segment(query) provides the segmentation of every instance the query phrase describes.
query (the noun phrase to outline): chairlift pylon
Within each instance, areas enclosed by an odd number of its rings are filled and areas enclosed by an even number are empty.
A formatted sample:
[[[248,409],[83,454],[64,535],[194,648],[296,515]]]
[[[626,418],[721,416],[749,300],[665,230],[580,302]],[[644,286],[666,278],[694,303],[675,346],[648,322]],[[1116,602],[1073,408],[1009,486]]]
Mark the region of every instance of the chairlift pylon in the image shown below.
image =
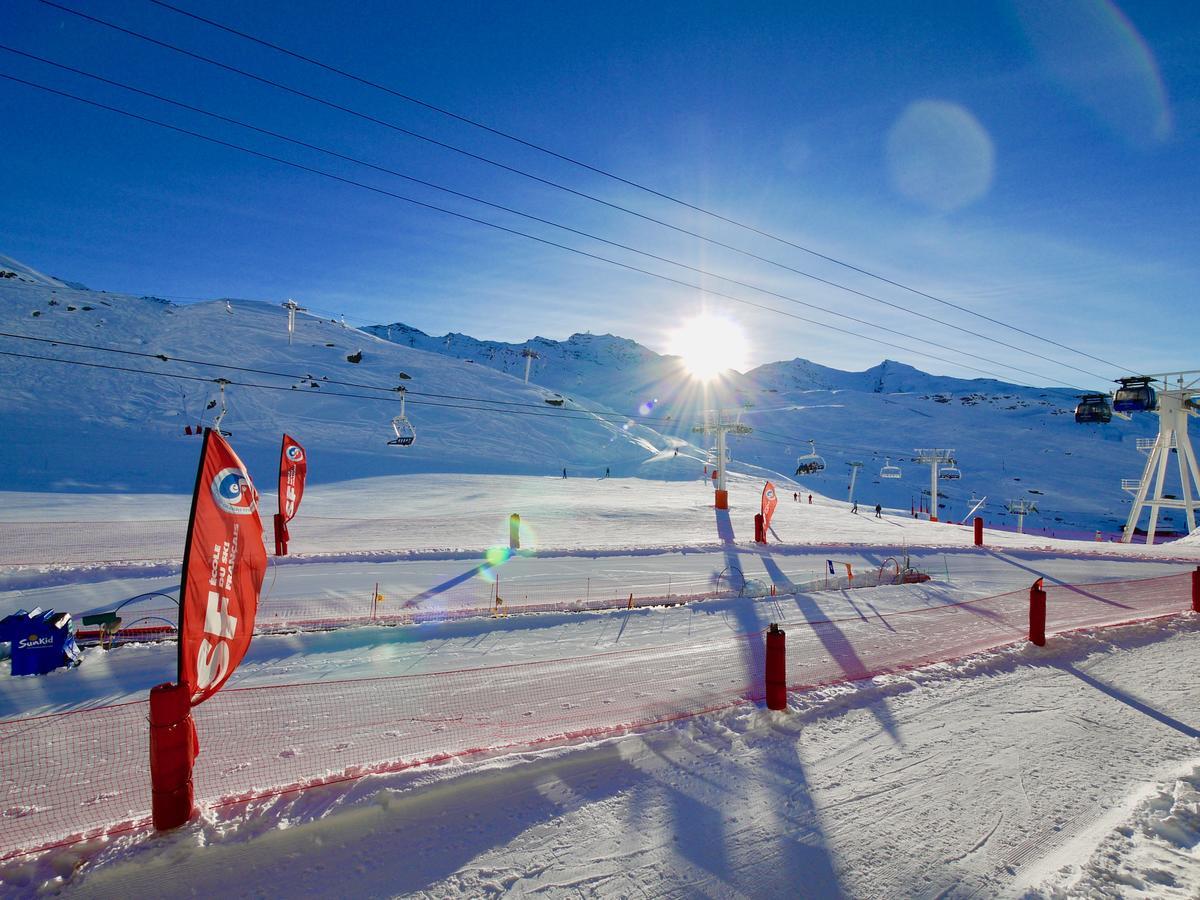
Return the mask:
[[[388,441],[388,445],[407,447],[414,444],[416,435],[415,429],[408,420],[405,413],[406,389],[403,385],[395,389],[400,393],[401,401],[401,410],[400,415],[394,417],[391,424],[396,437]]]
[[[797,458],[797,464],[796,475],[802,475],[813,474],[825,469],[825,462],[822,457],[816,453],[814,440],[809,440],[810,448],[810,452]]]
[[[890,464],[890,457],[885,457],[885,466],[880,469],[879,476],[886,479],[900,479],[902,476],[902,471],[899,466],[894,466]]]

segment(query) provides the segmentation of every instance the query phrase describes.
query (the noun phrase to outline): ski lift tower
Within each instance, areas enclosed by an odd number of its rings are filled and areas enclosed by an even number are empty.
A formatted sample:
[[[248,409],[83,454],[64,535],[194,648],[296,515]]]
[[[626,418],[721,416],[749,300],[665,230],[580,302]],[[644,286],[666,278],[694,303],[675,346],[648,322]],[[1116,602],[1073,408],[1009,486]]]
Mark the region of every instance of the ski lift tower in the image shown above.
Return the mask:
[[[923,449],[919,448],[914,450],[916,454],[913,460],[917,464],[928,464],[931,468],[930,508],[929,517],[930,522],[937,522],[939,465],[944,464],[953,465],[955,451],[951,449],[929,448]]]
[[[524,383],[528,384],[529,382],[532,360],[540,356],[534,351],[527,347],[522,350],[522,355],[526,360],[524,379]]]
[[[860,461],[853,461],[848,463],[850,475],[850,482],[848,488],[848,503],[854,504],[854,492],[858,471],[863,468],[864,463]]]
[[[1037,512],[1038,508],[1035,502],[1030,501],[1023,499],[1017,499],[1008,501],[1005,508],[1008,512],[1017,516],[1017,534],[1023,534],[1024,519],[1027,514]]]
[[[290,299],[280,305],[288,310],[288,342],[290,347],[292,344],[295,325],[296,313],[299,311],[308,311],[303,307],[298,305],[294,299]]]
[[[1200,369],[1147,376],[1139,380],[1160,386],[1133,399],[1148,399],[1145,403],[1125,406],[1129,412],[1152,411],[1159,415],[1159,433],[1152,442],[1140,440],[1138,449],[1149,453],[1140,481],[1123,480],[1122,487],[1135,495],[1122,538],[1123,543],[1131,543],[1143,509],[1149,507],[1150,513],[1145,543],[1153,544],[1160,508],[1184,510],[1189,534],[1196,530],[1196,510],[1200,508],[1200,466],[1188,434],[1188,416],[1200,417]],[[1165,478],[1172,451],[1176,454],[1181,482],[1181,496],[1164,495]],[[1135,394],[1137,386],[1133,390],[1125,387],[1117,391],[1117,406],[1125,393]]]
[[[716,435],[717,458],[718,462],[715,495],[715,509],[728,509],[728,500],[726,482],[726,461],[727,457],[726,438],[727,433],[738,435],[749,435],[753,430],[750,426],[742,424],[736,419],[729,419],[721,410],[715,413],[707,414],[705,424],[693,426],[693,433]]]

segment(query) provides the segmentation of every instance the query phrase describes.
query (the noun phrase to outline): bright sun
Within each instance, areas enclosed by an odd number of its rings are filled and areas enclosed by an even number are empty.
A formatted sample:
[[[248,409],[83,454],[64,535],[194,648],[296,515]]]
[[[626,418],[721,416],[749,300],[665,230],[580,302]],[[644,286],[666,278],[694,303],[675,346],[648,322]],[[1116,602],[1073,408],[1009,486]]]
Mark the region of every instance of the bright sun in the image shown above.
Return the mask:
[[[745,370],[747,357],[747,341],[738,323],[726,318],[705,313],[686,322],[671,335],[668,353],[681,357],[689,373],[699,380],[708,381],[726,369]]]

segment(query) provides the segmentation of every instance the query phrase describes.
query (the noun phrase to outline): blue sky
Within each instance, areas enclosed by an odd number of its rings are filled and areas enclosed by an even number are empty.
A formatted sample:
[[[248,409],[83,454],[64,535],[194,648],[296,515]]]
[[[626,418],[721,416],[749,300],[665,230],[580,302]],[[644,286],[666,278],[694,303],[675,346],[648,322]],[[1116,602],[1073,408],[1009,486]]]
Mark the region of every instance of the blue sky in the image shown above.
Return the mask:
[[[714,279],[713,289],[873,336],[889,347],[715,298],[122,118],[0,79],[1,251],[42,270],[108,290],[186,297],[294,298],[357,322],[405,321],[433,334],[453,330],[508,341],[586,331],[621,333],[662,352],[678,322],[706,308],[735,319],[748,334],[750,364],[799,356],[842,368],[863,369],[888,356],[939,373],[974,376],[962,362],[1018,381],[1093,387],[1124,369],[1194,368],[1200,233],[1198,13],[1176,3],[1037,2],[781,4],[469,4],[177,2],[198,12],[824,253],[1094,355],[1106,363],[1076,356],[304,65],[141,0],[87,4],[90,12],[810,273],[1035,351],[1050,360],[1020,354],[427,145],[75,18],[33,0],[10,0],[2,43],[88,70],[875,324],[873,329]],[[1,70],[692,282],[693,274],[461,201],[0,52]],[[923,338],[1027,370],[1033,375],[918,343]]]

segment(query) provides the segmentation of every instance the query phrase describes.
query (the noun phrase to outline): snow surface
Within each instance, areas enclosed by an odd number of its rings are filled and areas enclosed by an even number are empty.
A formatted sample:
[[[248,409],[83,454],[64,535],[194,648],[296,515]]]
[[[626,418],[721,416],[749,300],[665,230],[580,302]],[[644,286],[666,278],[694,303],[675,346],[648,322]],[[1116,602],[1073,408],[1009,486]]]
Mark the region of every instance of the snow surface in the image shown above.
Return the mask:
[[[890,362],[863,373],[840,373],[798,359],[735,375],[703,392],[678,390],[678,362],[611,335],[537,341],[533,386],[522,385],[520,348],[393,330],[392,341],[303,314],[289,348],[283,309],[240,300],[185,306],[88,290],[1,258],[0,331],[239,364],[306,377],[251,375],[0,338],[0,350],[276,384],[282,392],[232,388],[226,422],[270,509],[280,430],[299,436],[311,454],[310,487],[292,531],[294,556],[273,563],[263,604],[354,612],[378,585],[390,604],[443,612],[503,593],[509,608],[600,593],[654,597],[759,585],[780,588],[777,599],[724,598],[670,608],[544,613],[256,637],[233,685],[295,685],[718,642],[778,619],[797,629],[823,619],[851,620],[860,631],[891,615],[1026,588],[1033,579],[1080,584],[1182,573],[1200,561],[1200,535],[1152,548],[988,532],[980,551],[967,527],[913,520],[908,507],[929,476],[898,458],[914,444],[957,447],[965,478],[947,489],[946,516],[964,515],[971,490],[998,502],[1038,490],[1045,520],[1092,528],[1124,519],[1117,479],[1141,470],[1132,438],[1150,433],[1147,418],[1102,429],[1074,426],[1066,393],[936,377]],[[506,893],[559,896],[1196,896],[1200,689],[1189,673],[1200,645],[1198,618],[1186,613],[1149,623],[1057,636],[1043,650],[1023,643],[951,663],[792,695],[786,714],[750,705],[603,740],[572,740],[541,752],[495,753],[214,810],[172,835],[130,833],[0,865],[0,895],[257,895],[478,896]],[[198,442],[181,434],[215,395],[214,385],[4,357],[0,413],[0,613],[40,604],[79,613],[107,608],[146,591],[177,591],[178,561]],[[163,643],[87,649],[82,667],[38,679],[8,679],[0,661],[0,720],[135,700],[174,673],[175,646]],[[713,511],[705,448],[689,431],[698,410],[735,405],[759,433],[734,442],[729,516]],[[833,559],[867,572],[907,553],[934,581],[845,592],[792,593]],[[404,371],[419,437],[409,452],[384,445],[398,403],[337,399],[326,378],[393,389]],[[774,477],[782,496],[768,546],[748,541],[764,478]],[[798,483],[785,478],[808,436],[826,445],[827,474]],[[845,461],[866,460],[858,516],[843,502]],[[522,554],[488,558],[488,549],[506,545],[509,513],[522,514]],[[871,471],[891,450],[906,478],[878,484]],[[419,397],[418,392],[487,399],[483,412],[458,399]],[[528,404],[537,417],[504,416],[501,403]],[[567,420],[543,402],[563,393]]]
[[[0,490],[187,491],[194,471],[194,443],[182,436],[184,425],[213,417],[204,407],[217,395],[211,379],[222,376],[283,389],[230,388],[228,427],[256,479],[265,483],[274,471],[278,433],[286,428],[310,449],[313,482],[327,483],[394,473],[558,474],[565,465],[574,476],[612,474],[659,479],[689,479],[697,472],[711,442],[690,432],[707,408],[737,409],[756,433],[733,441],[733,471],[790,474],[809,437],[815,439],[828,467],[804,483],[814,493],[844,497],[848,461],[866,462],[856,490],[861,502],[908,509],[928,487],[928,470],[908,462],[916,446],[954,447],[964,478],[939,484],[942,518],[965,517],[971,494],[988,498],[983,516],[1013,524],[1003,505],[1014,498],[1039,502],[1028,527],[1118,530],[1130,503],[1118,481],[1138,476],[1145,462],[1133,439],[1153,434],[1156,422],[1149,415],[1100,427],[1074,424],[1072,391],[1061,388],[1027,388],[987,379],[962,380],[933,376],[889,360],[862,373],[838,372],[801,359],[771,364],[702,387],[681,377],[678,361],[612,335],[576,335],[562,343],[537,338],[533,383],[525,386],[519,348],[457,335],[435,338],[395,325],[390,343],[384,326],[362,331],[300,313],[295,342],[288,346],[283,308],[238,299],[185,305],[73,288],[58,280],[32,276],[0,280],[0,331],[264,369],[289,376],[275,377],[0,338],[0,350],[198,376],[197,383],[6,357],[0,411],[11,439],[0,446]],[[386,446],[396,394],[330,384],[336,380],[392,390],[401,371],[408,375],[409,416],[418,429],[418,443],[408,451]],[[906,471],[899,482],[877,477],[886,455]],[[559,394],[568,397],[560,410],[544,404]],[[335,397],[340,391],[375,399]]]
[[[1063,637],[1043,650],[1026,645],[949,664],[793,696],[787,713],[770,713],[750,705],[635,735],[364,780],[212,813],[172,834],[91,842],[2,870],[13,891],[57,888],[67,896],[273,894],[286,884],[288,896],[484,896],[498,894],[566,896],[1192,896],[1197,872],[1194,774],[1200,762],[1195,715],[1200,696],[1196,680],[1179,676],[1178,662],[1200,652],[1200,628],[1194,616]],[[1114,858],[1109,843],[1119,837],[1138,846]],[[1098,846],[1078,842],[1099,829],[1113,834]]]

